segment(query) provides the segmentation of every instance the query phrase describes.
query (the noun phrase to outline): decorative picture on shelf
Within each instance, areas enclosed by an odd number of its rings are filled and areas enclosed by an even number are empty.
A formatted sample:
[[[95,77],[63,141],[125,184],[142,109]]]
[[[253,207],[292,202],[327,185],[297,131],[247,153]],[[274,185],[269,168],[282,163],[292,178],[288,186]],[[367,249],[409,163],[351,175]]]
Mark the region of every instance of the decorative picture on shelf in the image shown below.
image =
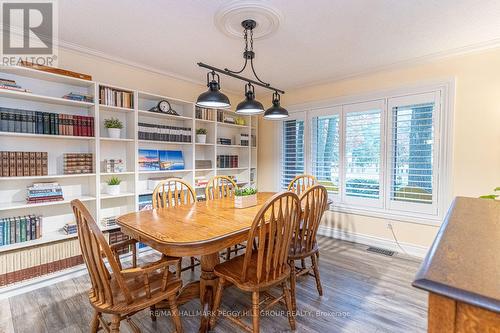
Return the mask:
[[[139,165],[139,170],[142,171],[150,171],[159,170],[160,168],[159,161],[159,157],[158,150],[143,149],[139,149],[139,155],[138,159]]]
[[[182,170],[185,168],[184,163],[183,155],[182,151],[170,151],[172,150],[165,151],[161,150],[160,152],[159,150],[159,158],[160,170]]]

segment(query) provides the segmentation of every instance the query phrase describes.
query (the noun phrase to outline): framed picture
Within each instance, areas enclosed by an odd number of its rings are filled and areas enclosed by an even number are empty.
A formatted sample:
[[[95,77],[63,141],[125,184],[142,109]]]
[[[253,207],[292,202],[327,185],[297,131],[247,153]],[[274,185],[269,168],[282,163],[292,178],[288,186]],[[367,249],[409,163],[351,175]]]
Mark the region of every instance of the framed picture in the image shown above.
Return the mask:
[[[171,150],[165,151],[161,150],[160,152],[159,150],[159,160],[160,170],[181,170],[185,169],[184,161],[183,156],[183,152],[181,151],[177,151]]]
[[[138,159],[139,163],[139,170],[142,171],[149,171],[160,170],[159,155],[158,150],[144,149],[139,149],[139,155]]]

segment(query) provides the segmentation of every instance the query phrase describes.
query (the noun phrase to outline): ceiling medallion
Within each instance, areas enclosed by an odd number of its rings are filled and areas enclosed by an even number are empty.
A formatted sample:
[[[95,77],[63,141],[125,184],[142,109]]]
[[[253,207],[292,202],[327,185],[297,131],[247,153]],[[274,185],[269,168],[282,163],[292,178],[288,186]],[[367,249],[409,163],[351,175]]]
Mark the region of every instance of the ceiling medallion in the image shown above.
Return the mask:
[[[232,38],[241,38],[242,29],[241,24],[244,20],[251,19],[257,22],[257,26],[253,29],[254,39],[261,39],[269,37],[277,31],[283,19],[281,13],[275,8],[261,1],[233,1],[221,7],[217,12],[214,19],[216,27],[223,33]]]

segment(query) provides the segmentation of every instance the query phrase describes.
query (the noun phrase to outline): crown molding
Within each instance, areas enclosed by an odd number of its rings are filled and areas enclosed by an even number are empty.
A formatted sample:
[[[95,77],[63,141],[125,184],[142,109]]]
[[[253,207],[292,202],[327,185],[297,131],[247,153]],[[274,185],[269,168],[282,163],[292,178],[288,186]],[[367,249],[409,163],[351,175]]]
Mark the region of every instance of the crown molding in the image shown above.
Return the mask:
[[[385,71],[401,69],[407,67],[420,65],[457,56],[466,55],[474,53],[478,53],[492,49],[500,48],[500,38],[491,40],[448,50],[429,54],[422,56],[396,62],[387,65],[377,66],[361,71],[336,77],[333,79],[326,79],[307,82],[300,85],[300,89],[323,85],[336,83],[342,81],[361,77],[379,73]],[[294,89],[298,89],[299,87],[287,88],[290,92]]]

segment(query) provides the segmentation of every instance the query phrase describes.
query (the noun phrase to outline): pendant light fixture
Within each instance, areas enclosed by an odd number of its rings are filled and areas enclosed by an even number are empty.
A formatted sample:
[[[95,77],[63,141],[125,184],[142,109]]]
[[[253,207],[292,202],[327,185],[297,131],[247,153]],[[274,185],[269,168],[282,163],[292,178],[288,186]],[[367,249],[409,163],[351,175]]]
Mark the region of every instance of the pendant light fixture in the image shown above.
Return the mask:
[[[236,109],[236,113],[246,115],[251,115],[258,114],[264,112],[264,107],[259,101],[255,100],[255,96],[254,87],[250,82],[245,85],[245,95],[246,99],[238,104]]]
[[[197,100],[196,105],[201,107],[210,108],[222,108],[222,109],[230,107],[230,102],[227,96],[220,91],[220,79],[218,74],[213,71],[208,73],[207,74],[207,84],[208,90],[200,95]],[[211,75],[211,80],[209,79]]]
[[[266,119],[280,119],[288,117],[288,112],[280,104],[280,93],[284,95],[284,91],[271,86],[272,85],[260,79],[255,70],[253,61],[255,54],[253,47],[253,30],[257,25],[256,21],[250,19],[246,19],[241,24],[244,29],[244,36],[245,48],[243,53],[244,63],[242,68],[238,71],[229,70],[228,68],[222,69],[202,63],[197,63],[200,67],[208,69],[212,72],[207,73],[207,85],[210,89],[199,96],[196,105],[209,108],[226,108],[230,107],[229,99],[224,94],[220,92],[220,82],[218,74],[216,72],[247,82],[245,86],[245,100],[238,104],[236,109],[236,113],[250,115],[258,114],[264,112],[263,105],[255,99],[254,85],[259,86],[274,91],[272,100],[273,106],[266,111],[264,117]],[[256,80],[249,79],[240,75],[246,68],[248,63]],[[210,74],[213,80],[208,79]]]
[[[287,118],[289,115],[287,110],[280,106],[280,96],[278,92],[274,92],[273,95],[272,106],[268,109],[265,111],[264,116],[265,119],[274,120],[279,120],[285,118]]]

